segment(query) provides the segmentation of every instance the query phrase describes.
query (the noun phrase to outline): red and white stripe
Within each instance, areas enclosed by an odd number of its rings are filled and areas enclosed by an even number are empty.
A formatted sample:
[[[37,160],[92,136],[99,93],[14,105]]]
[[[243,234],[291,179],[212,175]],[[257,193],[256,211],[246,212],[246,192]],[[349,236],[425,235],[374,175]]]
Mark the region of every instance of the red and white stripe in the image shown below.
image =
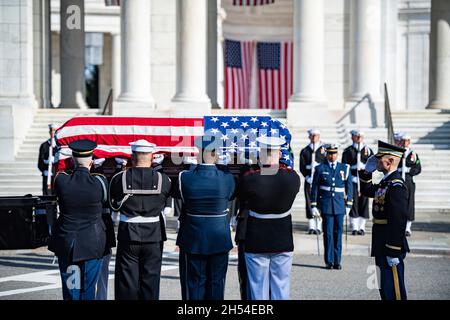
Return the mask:
[[[203,124],[203,118],[149,118],[127,117],[77,117],[68,121],[56,131],[56,137],[57,144],[62,147],[59,156],[61,161],[68,157],[71,153],[68,145],[70,142],[82,139],[88,139],[96,142],[98,146],[94,151],[94,156],[100,158],[117,157],[129,157],[131,153],[131,148],[129,143],[140,139],[144,139],[157,145],[156,152],[175,152],[196,153],[197,149],[194,146],[194,141],[196,137],[203,135],[204,131]]]
[[[250,96],[253,60],[255,47],[255,43],[251,41],[245,41],[241,42],[240,41],[241,47],[242,68],[226,67],[224,72],[225,82],[225,108],[230,109],[236,109],[249,108],[250,104]]]
[[[287,109],[288,99],[293,93],[293,46],[292,42],[283,42],[280,46],[280,70],[272,70],[258,69],[258,108],[265,109],[275,109],[282,110]]]

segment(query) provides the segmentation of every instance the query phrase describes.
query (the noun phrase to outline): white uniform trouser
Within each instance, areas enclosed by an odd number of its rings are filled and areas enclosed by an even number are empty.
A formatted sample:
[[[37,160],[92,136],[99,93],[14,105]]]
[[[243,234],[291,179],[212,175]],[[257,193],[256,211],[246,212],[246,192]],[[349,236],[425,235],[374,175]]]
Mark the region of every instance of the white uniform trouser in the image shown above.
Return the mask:
[[[309,229],[310,230],[317,230],[322,231],[322,223],[321,219],[308,219]]]
[[[248,287],[251,300],[288,300],[290,296],[290,278],[293,256],[293,252],[284,252],[280,253],[269,253],[265,254],[255,253],[245,253],[245,257],[248,277]]]
[[[95,299],[98,300],[107,300],[108,295],[107,294],[108,283],[109,275],[109,265],[112,254],[107,254],[109,255],[104,256],[102,260],[102,264],[100,272],[97,283],[96,291],[96,295]]]
[[[406,231],[407,231],[411,233],[411,229],[412,221],[407,221],[406,227]]]

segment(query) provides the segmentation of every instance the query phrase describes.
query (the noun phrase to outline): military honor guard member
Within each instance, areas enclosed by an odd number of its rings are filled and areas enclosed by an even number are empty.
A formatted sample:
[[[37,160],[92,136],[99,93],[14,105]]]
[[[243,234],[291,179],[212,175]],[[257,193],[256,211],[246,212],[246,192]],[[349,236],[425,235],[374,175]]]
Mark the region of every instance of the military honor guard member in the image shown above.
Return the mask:
[[[218,158],[218,151],[210,137],[199,137],[195,143],[199,150],[198,164],[190,166],[188,170],[180,172],[178,181],[179,185],[179,193],[174,195],[182,199],[184,209],[181,213],[180,220],[180,227],[176,243],[180,247],[179,260],[180,279],[182,290],[182,300],[224,300],[225,281],[228,265],[229,252],[233,247],[229,224],[230,220],[228,205],[230,200],[234,199],[235,189],[235,180],[232,174],[224,167],[220,168],[216,165]]]
[[[338,149],[337,145],[332,144],[326,147],[327,157],[327,162],[322,164],[317,167],[314,173],[311,191],[311,203],[313,216],[321,216],[323,220],[324,240],[324,258],[327,269],[341,269],[342,236],[343,230],[344,216],[349,213],[353,204],[352,176],[350,170],[350,166],[337,161]]]
[[[145,140],[138,140],[131,143],[132,159],[132,167],[115,175],[111,180],[109,192],[110,196],[110,204],[113,210],[120,211],[120,221],[118,229],[115,277],[115,298],[119,300],[159,300],[160,278],[162,259],[163,242],[166,238],[164,220],[162,215],[167,199],[170,195],[171,181],[165,174],[155,171],[151,166],[155,145]]]
[[[410,148],[411,141],[411,137],[404,133],[401,137],[401,141],[402,145],[406,150],[401,160],[401,165],[399,165],[398,171],[400,172],[407,188],[408,192],[408,219],[406,227],[406,236],[411,236],[411,225],[415,218],[415,192],[416,188],[415,181],[415,177],[421,173],[421,162],[418,155],[415,151]]]
[[[352,144],[345,149],[342,156],[342,163],[350,165],[353,184],[353,205],[349,215],[350,217],[350,224],[352,228],[352,235],[364,235],[365,231],[366,221],[369,217],[369,199],[361,194],[360,189],[360,183],[358,177],[358,170],[364,169],[366,163],[368,158],[374,154],[371,148],[364,144],[364,132],[357,130],[352,130],[351,132]]]
[[[89,140],[78,140],[69,144],[75,166],[73,172],[69,174],[62,172],[58,173],[55,178],[55,193],[58,199],[60,214],[54,226],[48,247],[58,258],[59,267],[61,274],[63,294],[64,300],[95,300],[96,286],[102,263],[102,259],[105,254],[106,240],[105,224],[102,219],[103,203],[107,202],[107,179],[101,175],[92,175],[89,170],[92,164],[92,155],[97,143]]]
[[[308,234],[320,234],[322,230],[322,224],[319,219],[315,219],[312,214],[311,205],[311,189],[312,179],[316,167],[326,161],[326,154],[324,146],[320,140],[320,130],[312,128],[308,130],[308,135],[311,143],[301,150],[300,157],[300,173],[305,177],[304,191],[306,208],[306,216],[308,220],[309,228]]]
[[[360,171],[361,190],[364,195],[374,198],[372,211],[373,221],[371,253],[379,270],[381,300],[406,300],[407,296],[405,287],[404,268],[404,260],[409,249],[405,234],[405,230],[408,217],[408,191],[400,172],[397,171],[399,164],[406,149],[379,141],[377,155],[368,159],[365,170]],[[376,169],[384,173],[383,179],[377,184],[372,184],[372,174]]]
[[[57,148],[54,137],[57,127],[57,126],[53,124],[49,124],[49,131],[50,137],[47,141],[43,142],[40,146],[38,160],[38,168],[41,172],[42,176],[42,189],[43,195],[52,195],[53,177],[52,177],[55,173],[55,165],[54,167],[55,159],[55,155],[57,151]],[[50,169],[51,167],[50,178],[50,189],[48,188],[49,164],[51,162]],[[50,156],[50,149],[53,150],[52,151]]]
[[[286,143],[285,139],[278,137],[258,137],[261,149],[260,156],[260,169],[250,171],[241,178],[238,187],[238,195],[241,205],[246,205],[240,210],[247,210],[248,216],[246,220],[238,219],[238,230],[240,224],[245,223],[245,257],[248,280],[248,293],[251,300],[285,300],[290,298],[290,276],[294,249],[292,225],[291,208],[300,187],[300,178],[295,171],[279,163],[281,155],[281,146]]]

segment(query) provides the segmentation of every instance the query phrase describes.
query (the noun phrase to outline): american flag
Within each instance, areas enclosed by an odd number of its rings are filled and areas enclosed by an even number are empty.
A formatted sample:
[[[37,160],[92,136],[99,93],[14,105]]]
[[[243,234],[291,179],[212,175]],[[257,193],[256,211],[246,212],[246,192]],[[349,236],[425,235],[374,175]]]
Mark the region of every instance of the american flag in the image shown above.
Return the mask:
[[[131,154],[131,148],[129,143],[140,139],[144,139],[157,145],[156,152],[165,153],[181,153],[191,155],[195,154],[199,151],[194,145],[195,139],[205,133],[212,134],[224,142],[223,147],[235,146],[231,143],[235,141],[240,148],[258,147],[255,138],[261,135],[276,136],[284,136],[287,141],[287,147],[290,143],[291,136],[287,127],[277,120],[268,117],[219,116],[221,117],[209,116],[197,118],[153,118],[96,116],[98,117],[78,117],[70,119],[56,131],[56,141],[60,149],[57,156],[58,160],[58,170],[64,170],[69,164],[71,152],[67,145],[72,141],[87,139],[97,142],[97,147],[94,151],[94,157],[98,158],[121,157],[129,158]],[[292,157],[284,157],[286,164],[292,166]],[[287,150],[283,150],[285,156],[289,154]],[[226,149],[231,152],[231,148]],[[243,134],[238,136],[232,135]]]
[[[257,43],[258,77],[258,107],[264,109],[286,109],[289,97],[293,94],[293,46],[292,42],[262,42]]]
[[[242,41],[225,40],[225,52],[224,56],[225,60],[225,68],[224,72],[225,82],[225,92],[224,107],[229,109],[250,108],[251,75],[255,42],[247,41]]]
[[[253,6],[269,4],[274,3],[275,0],[233,0],[233,5],[238,6]]]
[[[286,139],[286,143],[282,148],[282,157],[281,161],[289,167],[293,167],[293,156],[290,150],[291,135],[287,127],[280,121],[269,116],[204,116],[204,126],[205,134],[214,136],[216,141],[221,141],[221,147],[229,153],[234,153],[245,152],[247,160],[249,157],[249,150],[255,150],[256,154],[259,145],[255,138],[262,136],[271,136],[282,137]]]

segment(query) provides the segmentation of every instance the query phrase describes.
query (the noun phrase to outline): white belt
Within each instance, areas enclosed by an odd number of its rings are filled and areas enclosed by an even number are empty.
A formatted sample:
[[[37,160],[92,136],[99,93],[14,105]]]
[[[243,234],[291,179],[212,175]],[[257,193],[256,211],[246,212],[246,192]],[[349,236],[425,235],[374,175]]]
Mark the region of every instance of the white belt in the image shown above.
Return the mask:
[[[210,218],[223,217],[228,215],[228,213],[217,215],[207,215],[191,214],[187,213],[188,216],[195,217],[203,217]]]
[[[311,169],[313,167],[310,165],[306,165],[306,169]]]
[[[354,183],[358,183],[358,177],[352,177],[353,184]]]
[[[333,188],[334,191],[332,192],[345,192],[345,188],[339,188],[337,187],[335,188],[323,186],[320,186],[321,191],[322,190],[329,191],[331,192]]]
[[[121,213],[120,216],[120,221],[130,223],[152,223],[159,222],[160,220],[159,216],[153,217],[145,217],[141,216],[129,217]]]
[[[250,210],[249,213],[249,215],[255,218],[262,219],[280,219],[289,216],[291,213],[289,211],[284,213],[278,214],[260,214]]]
[[[358,167],[358,165],[356,164],[354,165],[353,165],[349,168],[353,169],[357,169]]]

